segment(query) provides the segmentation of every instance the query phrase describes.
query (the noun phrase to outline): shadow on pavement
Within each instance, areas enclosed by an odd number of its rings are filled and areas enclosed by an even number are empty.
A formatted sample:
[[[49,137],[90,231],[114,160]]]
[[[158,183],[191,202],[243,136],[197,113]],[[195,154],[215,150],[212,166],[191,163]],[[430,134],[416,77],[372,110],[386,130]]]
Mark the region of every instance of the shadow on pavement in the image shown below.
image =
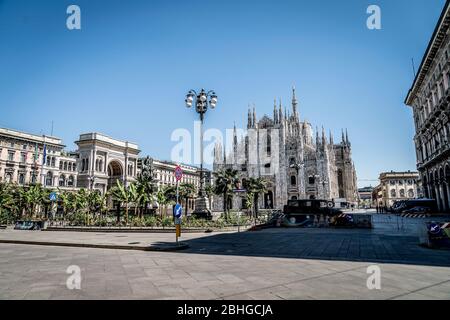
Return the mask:
[[[376,233],[371,230],[351,229],[267,229],[260,231],[252,231],[237,233],[224,233],[202,238],[193,239],[184,241],[190,248],[179,253],[187,253],[244,256],[310,259],[331,260],[405,264],[439,266],[450,267],[450,250],[436,250],[420,247],[418,236],[406,235],[389,235]]]

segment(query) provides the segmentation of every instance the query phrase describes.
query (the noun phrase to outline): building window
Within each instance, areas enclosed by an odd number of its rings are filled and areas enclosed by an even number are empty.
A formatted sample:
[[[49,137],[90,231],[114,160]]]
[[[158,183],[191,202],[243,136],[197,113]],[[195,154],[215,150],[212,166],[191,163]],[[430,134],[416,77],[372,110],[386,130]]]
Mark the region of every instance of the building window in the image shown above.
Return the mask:
[[[68,167],[67,162],[64,162],[63,169],[64,167],[64,171],[67,171]]]
[[[37,182],[36,176],[37,175],[33,173],[31,177],[31,183],[34,184]]]
[[[73,171],[76,171],[76,163],[73,163],[72,167]]]
[[[69,187],[73,187],[74,185],[74,178],[73,176],[69,176],[67,184]]]
[[[403,198],[405,197],[405,191],[406,190],[402,189],[400,191],[400,197]]]
[[[414,191],[411,189],[409,189],[408,192],[408,198],[414,198]]]
[[[46,176],[45,183],[46,186],[52,186],[53,184],[53,176],[52,172],[48,172]]]
[[[59,163],[59,169],[62,170],[63,168],[63,163],[61,160]]]
[[[15,152],[13,151],[9,151],[8,154],[8,160],[10,161],[14,161],[14,156]]]
[[[64,175],[61,175],[59,179],[59,185],[60,187],[64,187],[65,185],[66,180]]]
[[[309,180],[309,184],[312,185],[316,184],[315,183],[315,177],[311,176],[310,176],[308,180]]]
[[[392,189],[390,193],[391,197],[392,198],[396,198],[396,190]]]
[[[54,157],[52,157],[51,160],[51,166],[54,167],[56,166],[56,161]]]
[[[24,163],[26,162],[27,154],[25,153],[21,153],[21,162]]]
[[[290,181],[291,179],[290,183],[291,181],[291,186],[296,186],[297,185],[296,178],[295,176],[291,176]]]
[[[50,166],[51,162],[51,157],[49,156],[47,156],[46,163],[47,166]]]
[[[395,185],[395,181],[394,180],[390,180],[390,185]]]
[[[19,176],[18,183],[22,185],[25,184],[25,175],[22,173],[20,173]]]
[[[5,181],[6,183],[10,183],[12,180],[12,173],[9,172],[5,174]]]

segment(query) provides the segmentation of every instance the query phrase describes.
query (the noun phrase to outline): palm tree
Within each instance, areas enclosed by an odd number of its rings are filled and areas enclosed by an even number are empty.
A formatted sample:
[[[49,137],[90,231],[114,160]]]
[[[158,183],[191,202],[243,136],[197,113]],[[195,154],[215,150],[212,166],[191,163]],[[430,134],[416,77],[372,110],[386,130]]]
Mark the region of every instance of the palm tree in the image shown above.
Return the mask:
[[[259,205],[258,207],[259,196],[262,192],[263,193],[267,192],[267,182],[264,178],[258,177],[260,178],[251,178],[247,179],[246,187],[248,194],[252,196],[253,198],[254,213],[255,219],[258,218],[258,213]]]
[[[14,199],[11,192],[12,189],[10,184],[4,183],[0,183],[0,216],[4,211],[7,215],[10,211],[11,213],[12,208],[14,205]]]
[[[118,201],[123,205],[125,205],[126,224],[128,224],[129,219],[128,218],[129,204],[131,201],[132,196],[131,195],[128,188],[126,188],[118,179],[116,182],[116,186],[111,189],[111,194],[114,200]],[[120,222],[120,216],[118,216],[118,222]]]
[[[157,181],[154,178],[153,174],[151,172],[148,174],[139,174],[136,181],[137,185],[137,192],[139,196],[139,203],[141,204],[144,211],[146,210],[149,203],[154,199],[155,195],[158,191]]]
[[[60,191],[59,194],[59,199],[61,203],[63,211],[63,220],[66,217],[70,206],[73,204],[73,200],[70,195],[72,194],[66,191]]]
[[[165,215],[167,215],[167,209],[168,205],[172,204],[176,202],[176,187],[172,186],[166,186],[164,189],[164,196],[166,200],[165,203]]]
[[[185,211],[186,217],[188,214],[188,200],[194,198],[196,193],[196,188],[194,184],[188,183],[181,183],[179,187],[179,194],[180,198],[185,200]]]
[[[228,220],[228,212],[229,208],[228,203],[229,200],[232,195],[232,191],[235,185],[239,180],[238,171],[230,168],[226,168],[228,169],[218,171],[214,173],[215,179],[215,191],[214,189],[215,194],[223,196],[223,202],[225,219]]]
[[[137,210],[142,200],[145,195],[142,191],[142,193],[138,192],[144,190],[142,189],[138,189],[138,187],[136,183],[131,183],[128,189],[129,197],[129,201],[133,203],[134,205],[134,216],[137,216]]]
[[[28,207],[31,209],[31,216],[34,217],[38,215],[40,210],[41,210],[44,206],[45,210],[50,202],[49,198],[50,190],[44,188],[39,183],[35,185],[31,185],[26,192],[24,197]]]

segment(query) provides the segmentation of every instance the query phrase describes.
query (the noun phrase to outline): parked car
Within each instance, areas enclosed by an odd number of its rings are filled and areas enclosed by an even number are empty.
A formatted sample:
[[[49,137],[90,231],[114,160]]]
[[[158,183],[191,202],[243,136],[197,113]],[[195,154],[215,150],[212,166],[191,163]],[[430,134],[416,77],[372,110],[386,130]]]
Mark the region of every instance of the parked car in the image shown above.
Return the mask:
[[[404,210],[403,213],[412,214],[428,213],[432,211],[431,210],[429,207],[423,207],[417,206],[419,207],[414,207],[410,209]]]
[[[405,211],[418,207],[428,208],[429,212],[436,211],[437,207],[437,205],[436,200],[430,199],[412,199],[410,200],[405,200],[397,201],[393,204],[392,208],[392,212],[395,213],[405,213]]]

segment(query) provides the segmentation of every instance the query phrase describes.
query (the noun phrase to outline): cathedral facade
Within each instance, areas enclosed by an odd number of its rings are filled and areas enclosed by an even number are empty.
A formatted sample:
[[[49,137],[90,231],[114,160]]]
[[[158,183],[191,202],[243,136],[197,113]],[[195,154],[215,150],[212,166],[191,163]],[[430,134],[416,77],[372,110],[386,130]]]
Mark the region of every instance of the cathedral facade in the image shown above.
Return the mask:
[[[248,120],[246,132],[239,136],[235,127],[233,133],[232,150],[226,151],[220,143],[216,144],[214,155],[214,172],[226,168],[232,168],[238,171],[243,184],[245,184],[245,179],[263,177],[267,182],[267,192],[260,199],[259,207],[269,209],[282,209],[289,199],[311,199],[332,200],[336,203],[347,203],[356,204],[358,197],[355,166],[352,160],[351,151],[351,145],[347,133],[342,132],[342,138],[339,143],[335,143],[331,134],[327,137],[323,128],[320,135],[316,128],[314,137],[313,128],[309,122],[301,120],[298,110],[298,102],[293,88],[292,101],[292,109],[288,111],[274,102],[273,117],[265,115],[258,121],[255,108],[248,111]],[[239,209],[245,207],[244,197],[240,194],[236,194],[233,198],[232,208]],[[221,211],[223,207],[222,199],[216,199],[213,210]]]

